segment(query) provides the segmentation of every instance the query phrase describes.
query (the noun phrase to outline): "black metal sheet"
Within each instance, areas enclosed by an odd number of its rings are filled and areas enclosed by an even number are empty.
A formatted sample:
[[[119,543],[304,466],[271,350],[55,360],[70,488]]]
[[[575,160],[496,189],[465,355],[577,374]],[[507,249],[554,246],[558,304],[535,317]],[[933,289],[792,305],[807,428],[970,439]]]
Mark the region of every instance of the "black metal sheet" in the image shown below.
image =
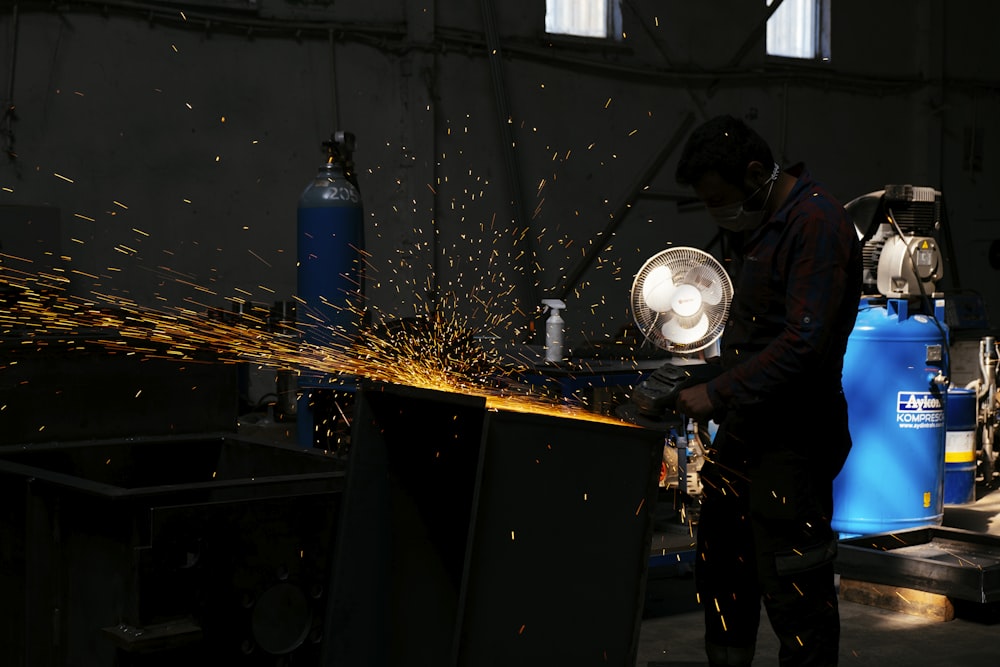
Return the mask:
[[[990,603],[1000,601],[1000,537],[963,530],[943,527],[926,527],[918,529],[864,536],[841,541],[835,569],[842,577],[881,584],[905,587],[978,603]]]
[[[148,436],[232,432],[236,431],[238,412],[238,380],[236,364],[212,363],[202,359],[181,362],[120,353],[115,355],[100,348],[99,340],[115,340],[117,332],[78,333],[72,343],[62,340],[45,341],[38,337],[0,336],[0,352],[5,362],[0,400],[5,407],[0,413],[0,429],[3,444],[62,442]]]
[[[209,434],[28,444],[0,447],[0,472],[40,480],[75,491],[108,498],[146,497],[197,491],[220,491],[245,487],[238,497],[252,496],[257,488],[268,487],[271,494],[275,486],[294,485],[294,494],[302,493],[303,484],[316,481],[320,490],[327,491],[329,479],[343,476],[343,464],[317,451],[300,449],[218,433]]]
[[[487,417],[461,610],[458,644],[458,666],[584,664],[635,665],[639,625],[644,596],[657,480],[662,452],[662,436],[642,429],[588,421],[510,412],[490,412]]]
[[[480,440],[485,416],[485,399],[402,386],[365,383],[356,395],[351,450],[335,559],[336,565],[327,620],[324,665],[367,665],[373,667],[404,665],[449,665],[465,552],[472,512]]]

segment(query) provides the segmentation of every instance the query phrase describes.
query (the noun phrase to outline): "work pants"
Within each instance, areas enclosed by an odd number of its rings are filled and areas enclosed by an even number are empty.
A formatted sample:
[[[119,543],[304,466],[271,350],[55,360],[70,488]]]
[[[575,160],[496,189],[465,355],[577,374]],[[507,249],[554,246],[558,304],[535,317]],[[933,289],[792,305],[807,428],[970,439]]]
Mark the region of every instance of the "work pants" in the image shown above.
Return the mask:
[[[696,574],[697,591],[705,614],[706,648],[710,665],[749,665],[753,657],[760,618],[761,600],[780,643],[779,662],[784,667],[825,667],[837,664],[840,629],[833,566],[837,538],[829,526],[832,513],[832,481],[843,462],[851,442],[830,433],[811,443],[749,442],[728,430],[724,424],[717,435],[713,461],[702,470],[705,492],[698,524]]]

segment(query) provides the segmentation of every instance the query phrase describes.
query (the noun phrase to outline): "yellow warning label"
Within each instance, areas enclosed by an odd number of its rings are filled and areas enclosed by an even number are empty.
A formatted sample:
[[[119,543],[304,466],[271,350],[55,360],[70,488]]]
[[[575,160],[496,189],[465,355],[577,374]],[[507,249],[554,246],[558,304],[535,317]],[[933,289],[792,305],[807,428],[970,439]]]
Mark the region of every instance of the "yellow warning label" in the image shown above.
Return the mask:
[[[923,497],[923,506],[924,508],[928,508],[930,507],[931,497],[931,493],[929,492],[924,492]]]

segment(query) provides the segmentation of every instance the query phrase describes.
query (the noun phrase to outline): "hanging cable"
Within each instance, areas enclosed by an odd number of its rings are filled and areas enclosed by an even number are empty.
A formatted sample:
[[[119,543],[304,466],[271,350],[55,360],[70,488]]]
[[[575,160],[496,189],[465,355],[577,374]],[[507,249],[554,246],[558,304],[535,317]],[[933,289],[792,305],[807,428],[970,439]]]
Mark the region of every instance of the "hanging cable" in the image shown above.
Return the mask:
[[[330,84],[331,94],[332,126],[335,131],[341,129],[340,120],[339,97],[337,87],[337,80],[336,45],[334,29],[330,27],[328,34],[330,53]]]
[[[11,11],[11,25],[9,67],[7,95],[4,101],[4,108],[2,122],[2,132],[4,139],[4,151],[10,161],[16,161],[14,124],[17,119],[14,98],[16,70],[16,66],[18,51],[19,23],[18,3],[13,3]]]

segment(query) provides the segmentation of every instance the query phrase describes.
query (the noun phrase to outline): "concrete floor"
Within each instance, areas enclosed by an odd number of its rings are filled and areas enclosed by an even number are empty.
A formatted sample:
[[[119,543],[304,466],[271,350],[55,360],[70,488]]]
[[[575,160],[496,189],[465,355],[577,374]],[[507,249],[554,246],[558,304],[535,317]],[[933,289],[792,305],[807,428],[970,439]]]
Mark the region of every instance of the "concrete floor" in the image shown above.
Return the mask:
[[[956,604],[956,619],[949,621],[938,621],[841,600],[842,635],[840,665],[889,667],[897,664],[912,667],[996,667],[1000,662],[1000,603],[990,605]],[[647,590],[645,612],[641,625],[637,667],[690,667],[705,665],[701,611],[695,608],[695,594],[689,568],[678,566],[651,569]],[[975,504],[945,508],[944,526],[1000,536],[1000,491],[980,487]],[[755,665],[777,665],[778,644],[766,620],[766,615],[762,615]]]

